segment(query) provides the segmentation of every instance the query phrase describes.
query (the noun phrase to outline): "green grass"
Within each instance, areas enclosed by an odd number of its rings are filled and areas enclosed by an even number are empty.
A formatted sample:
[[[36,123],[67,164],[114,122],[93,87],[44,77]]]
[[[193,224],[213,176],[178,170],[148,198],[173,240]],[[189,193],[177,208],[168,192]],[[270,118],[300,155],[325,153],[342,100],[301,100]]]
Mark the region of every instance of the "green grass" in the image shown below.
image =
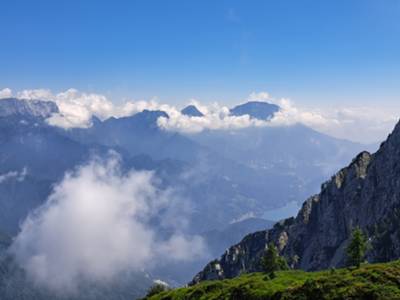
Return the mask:
[[[258,273],[246,274],[230,280],[204,282],[195,286],[186,288],[180,288],[158,294],[146,299],[151,300],[182,300],[197,299],[201,300],[224,299],[241,300],[239,299],[254,300],[305,299],[314,299],[318,300],[329,299],[384,299],[400,299],[400,260],[389,263],[381,264],[367,264],[358,269],[342,269],[317,272],[289,271],[277,272],[276,278],[270,279],[266,274]]]

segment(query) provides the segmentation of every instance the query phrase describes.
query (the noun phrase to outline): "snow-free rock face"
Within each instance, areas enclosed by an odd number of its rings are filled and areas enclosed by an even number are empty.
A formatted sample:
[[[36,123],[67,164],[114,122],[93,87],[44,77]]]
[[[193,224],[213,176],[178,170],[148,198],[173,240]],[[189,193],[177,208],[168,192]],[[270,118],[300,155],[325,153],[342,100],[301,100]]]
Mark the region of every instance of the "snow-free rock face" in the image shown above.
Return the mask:
[[[296,217],[287,219],[276,224],[271,230],[263,231],[248,235],[238,244],[229,248],[221,258],[208,264],[203,271],[196,275],[192,283],[212,279],[232,278],[244,272],[260,271],[260,259],[269,242],[273,242],[292,267],[307,270],[316,270],[343,266],[345,262],[345,249],[351,235],[352,228],[359,225],[368,236],[372,246],[367,254],[368,261],[373,262],[389,261],[400,257],[400,122],[393,132],[376,153],[372,155],[367,152],[360,153],[349,166],[341,170],[327,182],[322,185],[320,193],[308,199],[304,204]]]
[[[230,110],[231,115],[237,116],[248,115],[252,118],[262,120],[268,120],[272,118],[274,114],[280,110],[280,107],[274,104],[266,103],[268,102],[255,101],[251,101],[246,103],[236,106]]]
[[[195,105],[190,105],[181,110],[181,114],[193,117],[202,117],[205,115],[199,111]]]
[[[35,117],[46,118],[50,117],[54,113],[58,113],[59,111],[57,105],[53,102],[49,101],[33,100],[27,100],[21,99],[10,98],[6,99],[0,99],[0,117],[4,117],[14,115],[26,116]]]

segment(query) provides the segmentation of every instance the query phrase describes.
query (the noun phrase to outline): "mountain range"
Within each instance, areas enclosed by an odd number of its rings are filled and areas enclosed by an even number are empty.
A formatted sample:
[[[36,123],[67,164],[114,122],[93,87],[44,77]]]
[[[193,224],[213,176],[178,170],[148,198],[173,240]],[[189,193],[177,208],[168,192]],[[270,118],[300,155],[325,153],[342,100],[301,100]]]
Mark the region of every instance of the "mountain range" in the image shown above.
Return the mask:
[[[59,110],[54,102],[13,99],[2,99],[0,103],[1,158],[0,174],[27,169],[26,181],[11,181],[20,188],[11,190],[12,184],[0,186],[4,191],[0,200],[4,217],[0,222],[0,227],[12,233],[18,230],[17,224],[25,218],[27,212],[45,200],[51,185],[60,180],[66,171],[88,160],[93,153],[102,155],[112,148],[123,156],[125,166],[141,169],[155,169],[167,185],[183,186],[183,195],[191,200],[197,207],[193,216],[193,231],[202,232],[219,228],[247,216],[261,217],[265,211],[282,206],[292,201],[298,201],[316,191],[319,182],[362,149],[362,145],[332,138],[300,125],[276,128],[253,128],[231,131],[207,131],[192,135],[185,135],[160,129],[157,125],[157,119],[168,114],[160,111],[144,111],[130,117],[112,118],[102,121],[94,116],[91,128],[66,130],[48,125],[45,119]],[[250,114],[253,118],[255,109],[261,107],[259,102],[251,102],[232,109],[232,111]],[[257,110],[263,115],[271,112],[270,106],[266,104],[265,110]],[[23,191],[34,189],[26,196]]]
[[[187,233],[202,235],[209,248],[209,256],[182,266],[169,266],[154,273],[152,278],[162,278],[173,284],[182,284],[213,256],[240,240],[242,236],[254,231],[269,228],[272,222],[260,219],[266,212],[293,202],[297,203],[317,190],[318,184],[367,146],[334,138],[298,124],[294,126],[249,128],[233,130],[208,130],[195,134],[183,134],[159,128],[157,121],[160,117],[169,117],[166,112],[146,110],[131,116],[101,120],[94,116],[91,127],[65,130],[48,124],[47,119],[60,110],[53,101],[13,99],[1,99],[0,105],[0,231],[10,239],[18,233],[20,224],[30,213],[43,204],[57,183],[64,177],[65,173],[88,161],[94,156],[105,157],[112,150],[120,155],[122,168],[127,171],[131,169],[153,171],[164,188],[172,188],[179,193],[179,197],[189,202],[191,209],[188,214]],[[254,101],[232,108],[231,113],[235,115],[248,115],[252,118],[270,119],[279,107],[266,103]],[[1,260],[3,274],[0,280],[0,287],[14,287],[16,291],[24,283],[24,275],[6,254]],[[191,117],[201,117],[201,112],[193,105],[181,111]],[[136,290],[141,290],[150,280],[147,274],[138,274],[136,282],[142,286]]]

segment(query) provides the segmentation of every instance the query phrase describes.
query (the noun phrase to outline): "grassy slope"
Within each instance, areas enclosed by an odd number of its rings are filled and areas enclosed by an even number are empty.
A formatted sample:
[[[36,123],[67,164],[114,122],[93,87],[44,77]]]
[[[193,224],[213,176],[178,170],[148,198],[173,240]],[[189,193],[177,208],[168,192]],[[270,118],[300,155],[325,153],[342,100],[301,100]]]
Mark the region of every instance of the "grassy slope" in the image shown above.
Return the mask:
[[[259,273],[248,274],[229,280],[205,282],[195,286],[187,288],[181,288],[159,294],[148,299],[154,300],[213,299],[244,299],[248,300],[275,299],[392,299],[400,299],[400,261],[396,261],[390,263],[365,265],[358,269],[341,269],[330,271],[314,272],[292,271],[278,272],[276,279],[270,280],[265,274]]]

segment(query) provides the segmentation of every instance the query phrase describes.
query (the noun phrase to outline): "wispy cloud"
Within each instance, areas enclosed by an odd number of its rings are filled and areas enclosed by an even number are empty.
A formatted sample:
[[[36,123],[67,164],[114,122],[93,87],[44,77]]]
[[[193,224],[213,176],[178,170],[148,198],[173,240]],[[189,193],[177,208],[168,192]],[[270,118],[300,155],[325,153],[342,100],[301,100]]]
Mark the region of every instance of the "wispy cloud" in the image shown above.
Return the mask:
[[[24,180],[27,174],[27,168],[24,168],[20,171],[10,171],[6,173],[0,174],[0,184],[1,184],[10,180],[14,179],[20,182]]]

